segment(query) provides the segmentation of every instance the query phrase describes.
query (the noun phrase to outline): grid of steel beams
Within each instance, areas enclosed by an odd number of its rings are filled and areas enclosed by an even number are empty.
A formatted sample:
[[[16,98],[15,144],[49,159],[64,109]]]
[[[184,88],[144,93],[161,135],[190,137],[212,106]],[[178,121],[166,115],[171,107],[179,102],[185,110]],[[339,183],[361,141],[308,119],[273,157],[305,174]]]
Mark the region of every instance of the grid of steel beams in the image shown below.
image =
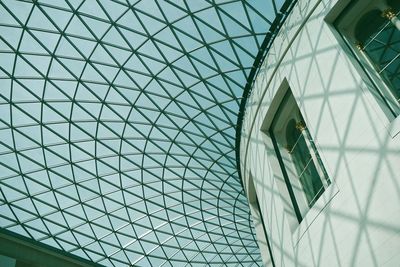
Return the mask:
[[[256,266],[261,264],[261,257],[256,243],[248,206],[238,175],[235,157],[235,126],[243,89],[263,40],[284,4],[283,0],[233,1],[182,1],[174,0],[152,1],[115,0],[21,1],[0,1],[0,227],[72,254],[106,266]]]

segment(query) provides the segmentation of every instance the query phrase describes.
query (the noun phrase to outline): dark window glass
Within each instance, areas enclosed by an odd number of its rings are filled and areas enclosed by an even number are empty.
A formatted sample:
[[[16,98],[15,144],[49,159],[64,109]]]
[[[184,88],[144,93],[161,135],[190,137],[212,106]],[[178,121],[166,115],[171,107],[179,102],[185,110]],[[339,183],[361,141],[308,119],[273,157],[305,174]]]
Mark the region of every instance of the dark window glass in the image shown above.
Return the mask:
[[[309,210],[323,193],[330,182],[318,153],[316,147],[306,126],[303,118],[293,96],[289,90],[282,102],[275,116],[270,129],[270,134],[275,146],[277,155],[280,159],[282,171],[286,178],[288,190],[294,196],[292,199],[295,212],[300,214],[302,218],[308,210]]]

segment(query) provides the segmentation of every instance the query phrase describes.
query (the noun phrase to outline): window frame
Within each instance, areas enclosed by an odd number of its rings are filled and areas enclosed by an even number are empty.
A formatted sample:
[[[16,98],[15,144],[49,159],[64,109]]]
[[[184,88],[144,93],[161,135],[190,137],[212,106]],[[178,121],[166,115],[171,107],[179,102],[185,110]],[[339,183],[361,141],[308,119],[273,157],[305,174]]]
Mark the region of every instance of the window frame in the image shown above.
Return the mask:
[[[382,117],[380,118],[392,139],[400,133],[400,104],[393,107],[388,101],[384,93],[388,93],[390,90],[387,84],[380,76],[369,60],[366,60],[365,56],[360,54],[360,52],[356,47],[356,43],[351,41],[352,39],[346,38],[344,31],[338,23],[338,20],[347,15],[346,13],[347,9],[351,7],[354,9],[354,4],[360,4],[366,6],[370,4],[363,1],[338,0],[328,12],[324,19],[345,55],[357,71],[364,83],[359,85],[361,90],[368,93],[365,94],[371,103],[376,103],[380,109],[384,114],[384,116],[380,115],[380,111],[376,113]],[[364,10],[364,14],[368,10]]]
[[[261,208],[257,194],[256,186],[254,184],[254,178],[251,172],[248,172],[247,177],[247,184],[246,188],[248,200],[249,205],[252,216],[253,222],[255,227],[257,240],[259,246],[263,261],[264,265],[271,265],[275,267],[275,261],[274,261],[272,244],[270,240],[271,238],[271,233],[267,232],[266,226],[264,219],[264,215]]]
[[[273,144],[274,148],[290,197],[299,225],[307,213],[330,184],[330,180],[316,148],[313,140],[309,133],[300,110],[295,100],[290,88],[288,88],[275,114],[268,132]],[[317,192],[309,197],[307,191],[314,188],[306,185],[313,185],[317,182],[321,185]],[[288,130],[292,133],[296,135],[294,144],[289,147]],[[303,175],[308,171],[310,166],[315,172],[305,180],[307,181],[302,180]],[[296,158],[294,149],[301,148],[306,154]],[[312,196],[311,200],[307,199]]]
[[[351,2],[347,4],[341,9],[340,13],[333,22],[334,27],[336,28],[341,37],[352,51],[354,55],[360,63],[361,67],[371,79],[378,94],[382,97],[384,102],[388,107],[395,118],[400,114],[400,104],[394,95],[390,86],[374,66],[375,63],[366,52],[363,52],[363,44],[361,44],[356,36],[358,23],[364,19],[370,12],[375,11],[380,12],[378,8],[385,9],[385,7],[379,7],[383,4],[384,0],[370,0],[368,1],[363,1]],[[392,23],[387,19],[381,19],[387,22],[384,24]],[[340,2],[346,2],[345,0]]]
[[[307,211],[300,222],[299,221],[292,205],[291,201],[291,197],[284,176],[283,171],[279,162],[279,157],[276,152],[273,139],[269,132],[274,118],[288,90],[291,90],[293,97],[300,112],[304,116],[305,114],[300,105],[296,96],[297,91],[294,87],[290,86],[288,81],[285,77],[273,96],[268,109],[265,115],[264,120],[260,128],[260,132],[265,146],[268,162],[272,170],[273,176],[274,187],[278,189],[286,220],[292,233],[292,239],[294,246],[296,246],[307,230],[322,211],[337,194],[339,190],[327,167],[326,161],[323,156],[322,150],[318,147],[318,143],[314,142],[315,148],[318,152],[328,177],[330,178],[330,184],[312,206]],[[311,138],[315,141],[317,139]]]

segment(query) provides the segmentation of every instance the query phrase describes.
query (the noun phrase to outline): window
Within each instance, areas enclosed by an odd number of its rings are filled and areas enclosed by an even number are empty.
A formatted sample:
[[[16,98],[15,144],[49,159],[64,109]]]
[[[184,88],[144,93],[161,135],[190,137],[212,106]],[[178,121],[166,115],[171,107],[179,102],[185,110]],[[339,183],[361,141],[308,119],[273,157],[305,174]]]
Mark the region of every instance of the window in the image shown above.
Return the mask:
[[[275,114],[268,132],[272,142],[282,173],[298,224],[302,221],[306,213],[309,211],[331,183],[325,170],[318,152],[300,111],[290,89],[288,89],[278,109]]]
[[[400,5],[400,1],[396,0],[370,0],[368,1],[351,1],[343,10],[340,16],[336,19],[335,24],[336,27],[353,50],[360,63],[371,79],[377,89],[379,95],[395,117],[400,114],[400,22],[399,17]],[[343,0],[340,2],[349,2]]]
[[[253,220],[255,227],[257,239],[259,247],[263,260],[264,266],[275,266],[271,245],[263,218],[263,214],[262,213],[254,184],[253,176],[250,172],[248,178],[247,194],[249,202],[251,212]]]

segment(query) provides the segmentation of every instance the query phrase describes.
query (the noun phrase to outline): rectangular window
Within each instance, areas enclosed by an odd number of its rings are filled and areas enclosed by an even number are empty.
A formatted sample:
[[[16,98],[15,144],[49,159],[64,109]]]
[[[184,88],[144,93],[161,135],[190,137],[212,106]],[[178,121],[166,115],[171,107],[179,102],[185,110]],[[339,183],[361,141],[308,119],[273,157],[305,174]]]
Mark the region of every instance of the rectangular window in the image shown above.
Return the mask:
[[[329,179],[313,140],[305,123],[303,117],[293,96],[290,89],[288,89],[272,121],[269,131],[269,135],[272,141],[275,151],[287,188],[297,220],[300,223],[308,211],[315,203],[325,190],[331,183]]]

